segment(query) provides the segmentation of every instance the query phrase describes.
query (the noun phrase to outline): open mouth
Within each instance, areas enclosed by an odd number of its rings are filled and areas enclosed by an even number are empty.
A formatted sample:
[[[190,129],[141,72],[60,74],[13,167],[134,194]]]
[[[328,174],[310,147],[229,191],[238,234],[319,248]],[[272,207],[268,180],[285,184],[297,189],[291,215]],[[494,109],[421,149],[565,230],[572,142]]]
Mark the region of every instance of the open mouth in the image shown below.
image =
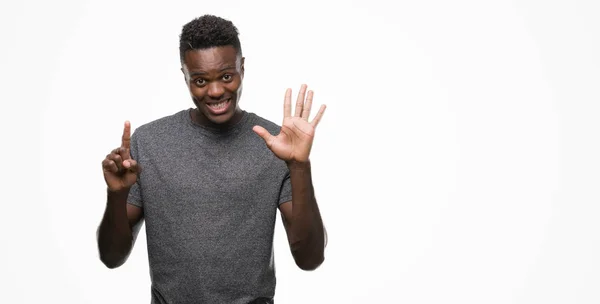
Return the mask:
[[[206,104],[208,108],[213,114],[217,115],[226,112],[231,104],[231,97],[227,99],[216,103],[208,103]]]

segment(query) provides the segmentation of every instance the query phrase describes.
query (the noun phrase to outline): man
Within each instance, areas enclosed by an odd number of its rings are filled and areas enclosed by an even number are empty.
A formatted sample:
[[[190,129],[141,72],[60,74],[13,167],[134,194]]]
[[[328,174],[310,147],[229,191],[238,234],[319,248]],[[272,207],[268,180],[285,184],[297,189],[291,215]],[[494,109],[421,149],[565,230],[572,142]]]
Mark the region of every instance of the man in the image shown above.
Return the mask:
[[[281,212],[291,251],[297,265],[304,270],[315,270],[324,260],[325,232],[313,189],[309,156],[317,124],[323,115],[326,106],[321,106],[314,118],[310,120],[313,93],[302,85],[292,113],[291,90],[286,91],[284,101],[284,119],[281,127],[252,113],[242,110],[239,105],[244,73],[244,61],[236,27],[230,21],[206,14],[184,25],[180,38],[180,56],[185,80],[196,108],[184,110],[140,126],[130,137],[130,123],[125,122],[121,146],[108,154],[102,163],[105,180],[108,187],[107,206],[98,231],[98,242],[101,261],[109,268],[119,267],[127,260],[141,225],[145,220],[152,287],[152,303],[273,303],[275,284],[273,249],[273,235],[277,209]]]

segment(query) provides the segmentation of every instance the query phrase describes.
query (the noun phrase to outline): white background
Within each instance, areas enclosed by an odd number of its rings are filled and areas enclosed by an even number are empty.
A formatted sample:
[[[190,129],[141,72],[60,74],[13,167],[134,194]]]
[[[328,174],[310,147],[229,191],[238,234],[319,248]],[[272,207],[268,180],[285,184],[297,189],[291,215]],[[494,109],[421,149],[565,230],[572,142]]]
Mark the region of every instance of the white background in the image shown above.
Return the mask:
[[[598,136],[600,132],[600,2],[596,1],[278,1],[159,1],[3,1],[0,7],[0,88],[2,146],[0,232],[0,294],[5,303],[150,303],[150,286],[144,230],[127,264],[111,271],[98,260],[95,234],[105,206],[105,188],[100,165],[105,155],[120,143],[123,120],[131,120],[133,128],[192,105],[179,68],[178,41],[182,24],[207,12],[231,19],[239,29],[247,66],[241,107],[280,124],[284,89],[306,83],[315,91],[315,103],[329,105],[318,130],[312,154],[314,179],[318,200],[330,236],[324,265],[314,272],[304,272],[294,266],[279,218],[276,229],[277,303],[600,303],[600,146]]]

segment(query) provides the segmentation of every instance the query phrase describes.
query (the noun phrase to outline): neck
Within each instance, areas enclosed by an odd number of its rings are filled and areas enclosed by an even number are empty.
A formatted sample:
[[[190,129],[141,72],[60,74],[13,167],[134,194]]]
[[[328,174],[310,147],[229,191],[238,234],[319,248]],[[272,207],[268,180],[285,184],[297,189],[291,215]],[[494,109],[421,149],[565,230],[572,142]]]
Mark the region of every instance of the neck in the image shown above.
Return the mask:
[[[223,123],[218,124],[211,121],[196,108],[191,111],[191,118],[193,122],[201,126],[219,130],[226,130],[230,128],[236,124],[241,120],[243,116],[243,112],[241,109],[237,108],[233,116],[227,121]]]

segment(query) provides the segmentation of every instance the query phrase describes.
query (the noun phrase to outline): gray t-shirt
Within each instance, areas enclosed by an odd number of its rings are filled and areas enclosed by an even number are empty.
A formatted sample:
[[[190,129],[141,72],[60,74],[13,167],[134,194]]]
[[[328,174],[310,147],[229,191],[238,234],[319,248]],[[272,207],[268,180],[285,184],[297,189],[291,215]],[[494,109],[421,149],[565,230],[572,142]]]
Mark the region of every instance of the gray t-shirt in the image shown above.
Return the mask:
[[[191,121],[189,108],[138,127],[131,137],[131,156],[143,167],[138,181],[130,190],[128,202],[143,208],[145,220],[153,303],[226,303],[245,304],[259,297],[273,298],[275,290],[275,275],[273,249],[274,226],[279,204],[291,201],[291,186],[288,167],[266,147],[264,140],[251,130],[254,125],[262,126],[274,135],[279,134],[280,126],[245,110],[242,120],[228,130],[221,131],[200,126]]]

